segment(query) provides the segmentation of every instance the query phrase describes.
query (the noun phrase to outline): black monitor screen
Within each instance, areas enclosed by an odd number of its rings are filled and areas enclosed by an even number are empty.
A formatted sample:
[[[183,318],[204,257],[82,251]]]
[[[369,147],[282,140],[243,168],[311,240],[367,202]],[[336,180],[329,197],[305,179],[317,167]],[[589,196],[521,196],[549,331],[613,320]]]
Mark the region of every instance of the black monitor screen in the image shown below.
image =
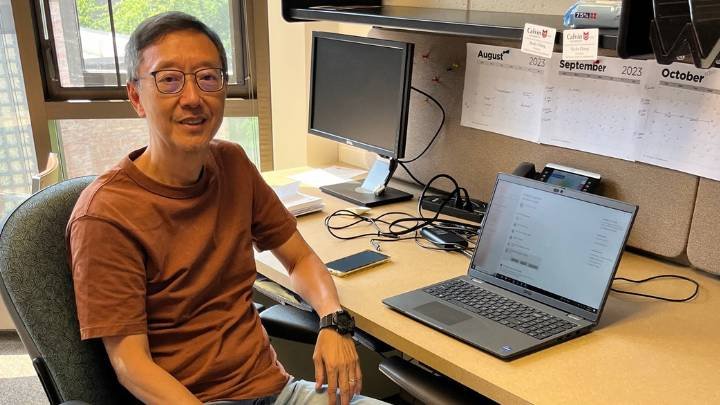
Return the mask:
[[[310,133],[362,148],[389,157],[400,158],[404,156],[405,139],[413,53],[413,44],[409,43],[336,34],[313,32],[313,44],[309,128]]]

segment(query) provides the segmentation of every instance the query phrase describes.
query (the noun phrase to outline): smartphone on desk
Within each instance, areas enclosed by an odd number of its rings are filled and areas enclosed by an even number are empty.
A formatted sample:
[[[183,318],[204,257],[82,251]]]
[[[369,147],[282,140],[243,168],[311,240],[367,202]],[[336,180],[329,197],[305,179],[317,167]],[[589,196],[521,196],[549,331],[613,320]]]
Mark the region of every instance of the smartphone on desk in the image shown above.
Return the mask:
[[[371,267],[389,261],[389,256],[383,254],[372,250],[366,250],[326,263],[329,272],[335,276],[342,277],[357,271]]]

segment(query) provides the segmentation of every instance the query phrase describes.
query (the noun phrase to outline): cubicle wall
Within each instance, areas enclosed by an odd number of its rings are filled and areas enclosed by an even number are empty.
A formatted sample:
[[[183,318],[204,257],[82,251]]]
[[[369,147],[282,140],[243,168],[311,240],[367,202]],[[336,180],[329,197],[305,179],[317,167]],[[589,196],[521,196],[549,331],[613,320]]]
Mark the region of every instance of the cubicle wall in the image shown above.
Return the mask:
[[[720,273],[720,251],[716,249],[720,224],[720,216],[716,214],[720,208],[720,187],[717,182],[701,179],[697,176],[660,167],[525,141],[460,125],[467,42],[519,47],[519,43],[496,41],[436,34],[403,32],[376,28],[368,36],[406,41],[416,43],[412,85],[431,94],[445,107],[447,115],[445,128],[432,147],[422,159],[408,165],[418,179],[427,180],[436,174],[443,172],[451,175],[475,197],[484,200],[489,199],[496,172],[510,172],[522,161],[532,162],[539,168],[551,162],[599,173],[603,176],[600,191],[603,195],[636,204],[640,207],[629,241],[629,245],[651,253],[694,265],[707,271]],[[441,116],[435,105],[417,92],[412,92],[406,158],[415,157],[431,139],[440,122]],[[398,169],[396,177],[406,180],[411,180],[402,169]]]
[[[720,182],[704,179],[700,179],[695,207],[691,224],[687,253],[690,262],[697,267],[720,275]]]

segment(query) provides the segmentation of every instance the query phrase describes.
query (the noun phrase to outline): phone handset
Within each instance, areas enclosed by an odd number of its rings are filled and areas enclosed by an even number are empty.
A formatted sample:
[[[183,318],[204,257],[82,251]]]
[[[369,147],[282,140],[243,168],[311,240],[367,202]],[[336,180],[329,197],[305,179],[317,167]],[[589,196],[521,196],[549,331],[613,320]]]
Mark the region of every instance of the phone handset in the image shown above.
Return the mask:
[[[536,177],[535,164],[528,162],[521,162],[512,173],[517,176],[535,179]]]

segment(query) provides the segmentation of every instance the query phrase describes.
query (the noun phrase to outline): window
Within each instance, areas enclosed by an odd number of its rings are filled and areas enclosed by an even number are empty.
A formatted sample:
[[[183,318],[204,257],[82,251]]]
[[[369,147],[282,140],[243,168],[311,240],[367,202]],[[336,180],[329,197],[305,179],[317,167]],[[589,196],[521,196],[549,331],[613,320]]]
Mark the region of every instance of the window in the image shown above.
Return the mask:
[[[68,178],[86,175],[97,175],[111,168],[130,152],[145,145],[147,140],[147,127],[144,119],[104,119],[58,120],[57,124],[60,135],[59,139],[66,164],[66,172]],[[247,153],[250,159],[259,167],[259,149],[257,133],[257,119],[253,117],[225,117],[215,138],[232,141],[241,145]]]
[[[269,129],[260,132],[260,122],[269,122],[269,117],[259,117],[259,103],[255,96],[256,82],[253,77],[254,55],[250,41],[257,33],[251,18],[255,9],[263,11],[266,4],[256,0],[34,0],[40,52],[40,64],[43,71],[47,117],[50,121],[51,145],[60,154],[65,177],[101,173],[115,164],[130,151],[145,144],[147,140],[147,130],[144,119],[137,119],[127,100],[126,87],[125,46],[132,31],[145,18],[166,11],[183,11],[195,16],[217,32],[223,42],[228,58],[229,83],[224,122],[216,137],[239,142],[256,164],[265,170],[272,168],[272,143]],[[261,69],[270,69],[266,64]]]
[[[18,50],[14,23],[10,6],[10,0],[0,0],[0,221],[31,193],[31,175],[37,171],[37,167],[22,74],[19,63]]]
[[[195,16],[217,32],[221,39],[228,55],[229,97],[248,97],[243,40],[243,2],[238,0],[167,0],[161,1],[129,0],[35,0],[40,2],[39,13],[45,71],[50,99],[58,100],[84,98],[89,99],[126,99],[124,87],[127,79],[125,60],[125,46],[134,28],[147,17],[166,11],[182,11]]]

